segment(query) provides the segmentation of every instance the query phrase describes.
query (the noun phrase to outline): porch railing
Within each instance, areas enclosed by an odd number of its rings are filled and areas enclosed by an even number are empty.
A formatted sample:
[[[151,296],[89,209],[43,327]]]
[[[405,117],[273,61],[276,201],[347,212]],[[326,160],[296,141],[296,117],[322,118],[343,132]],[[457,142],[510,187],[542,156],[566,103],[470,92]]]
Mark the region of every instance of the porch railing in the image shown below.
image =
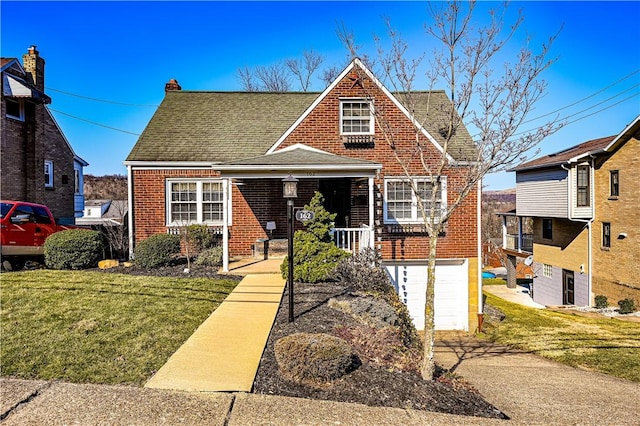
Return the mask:
[[[505,248],[513,250],[528,252],[533,252],[533,238],[532,234],[522,234],[522,243],[520,247],[519,243],[519,239],[517,234],[506,234],[506,246]]]
[[[365,248],[370,247],[373,241],[372,238],[372,230],[368,225],[363,225],[359,228],[332,228],[333,238],[338,248],[354,253],[361,251]]]

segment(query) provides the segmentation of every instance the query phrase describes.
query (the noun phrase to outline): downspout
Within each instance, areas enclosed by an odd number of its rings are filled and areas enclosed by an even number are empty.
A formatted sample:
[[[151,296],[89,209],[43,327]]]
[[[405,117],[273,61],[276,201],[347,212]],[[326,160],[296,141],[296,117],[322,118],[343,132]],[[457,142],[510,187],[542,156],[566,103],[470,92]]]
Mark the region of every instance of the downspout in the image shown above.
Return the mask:
[[[481,216],[482,180],[479,180],[478,184],[477,209],[477,254],[478,252],[477,260],[478,264],[477,266],[478,270],[477,274],[478,300],[478,311],[477,315],[478,319],[478,332],[482,332],[483,320],[483,305],[484,303],[483,299],[482,278],[482,250],[481,227]]]
[[[375,233],[374,210],[375,206],[374,193],[374,178],[369,176],[368,181],[368,186],[369,208],[369,224],[370,230],[369,247],[374,249],[375,245]]]
[[[228,224],[228,194],[230,181],[231,180],[227,179],[223,181],[223,234],[222,233],[223,241],[223,263],[222,268],[223,272],[229,272],[229,247]]]
[[[132,166],[127,164],[128,186],[128,228],[129,250],[129,258],[130,260],[134,258],[134,221],[133,198],[133,181]]]

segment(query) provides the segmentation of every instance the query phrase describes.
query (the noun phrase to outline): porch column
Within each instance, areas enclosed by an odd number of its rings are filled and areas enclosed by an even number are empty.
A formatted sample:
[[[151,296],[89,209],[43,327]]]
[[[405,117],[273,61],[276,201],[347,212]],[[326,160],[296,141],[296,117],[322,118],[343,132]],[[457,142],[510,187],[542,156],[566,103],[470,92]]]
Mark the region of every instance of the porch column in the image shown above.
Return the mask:
[[[502,238],[503,236],[502,247],[504,248],[508,248],[507,245],[507,217],[506,215],[502,215]]]
[[[374,178],[369,176],[368,181],[368,187],[369,209],[369,223],[370,231],[369,248],[375,248],[375,217],[374,212],[375,214],[374,183]]]
[[[523,228],[522,217],[518,215],[518,251],[522,252],[523,242]]]
[[[230,180],[226,178],[223,182],[223,233],[222,237],[223,249],[223,260],[222,268],[223,272],[229,272],[229,248],[228,225],[228,193]]]

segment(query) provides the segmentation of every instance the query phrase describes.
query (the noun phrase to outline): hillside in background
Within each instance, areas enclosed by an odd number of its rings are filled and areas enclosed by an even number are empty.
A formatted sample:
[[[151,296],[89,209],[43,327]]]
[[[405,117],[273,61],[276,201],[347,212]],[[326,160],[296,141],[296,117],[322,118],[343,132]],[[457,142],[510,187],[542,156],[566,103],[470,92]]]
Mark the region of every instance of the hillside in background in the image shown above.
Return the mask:
[[[128,197],[127,180],[127,176],[123,175],[110,175],[102,176],[84,175],[84,187],[85,200],[103,199],[120,200],[126,200]]]
[[[504,212],[515,209],[516,205],[516,195],[515,188],[511,189],[494,191],[484,191],[482,195],[482,238],[484,242],[490,239],[502,239],[502,223],[501,218],[495,213]]]

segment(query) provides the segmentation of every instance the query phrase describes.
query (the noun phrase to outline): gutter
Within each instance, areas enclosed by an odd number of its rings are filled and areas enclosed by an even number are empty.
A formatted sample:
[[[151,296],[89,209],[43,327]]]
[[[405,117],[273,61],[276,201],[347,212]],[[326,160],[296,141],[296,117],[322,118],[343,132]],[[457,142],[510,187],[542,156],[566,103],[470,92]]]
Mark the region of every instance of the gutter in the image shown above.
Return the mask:
[[[133,194],[133,181],[132,166],[127,164],[128,186],[128,226],[129,252],[129,258],[131,261],[134,257],[134,225]]]
[[[482,188],[482,181],[481,178],[478,182],[477,211],[477,242],[478,260],[477,258],[478,266],[478,273],[476,278],[478,283],[478,310],[477,314],[478,320],[478,332],[482,332],[483,321],[484,317],[483,310],[483,298],[482,275],[482,250],[481,227],[481,220]]]

